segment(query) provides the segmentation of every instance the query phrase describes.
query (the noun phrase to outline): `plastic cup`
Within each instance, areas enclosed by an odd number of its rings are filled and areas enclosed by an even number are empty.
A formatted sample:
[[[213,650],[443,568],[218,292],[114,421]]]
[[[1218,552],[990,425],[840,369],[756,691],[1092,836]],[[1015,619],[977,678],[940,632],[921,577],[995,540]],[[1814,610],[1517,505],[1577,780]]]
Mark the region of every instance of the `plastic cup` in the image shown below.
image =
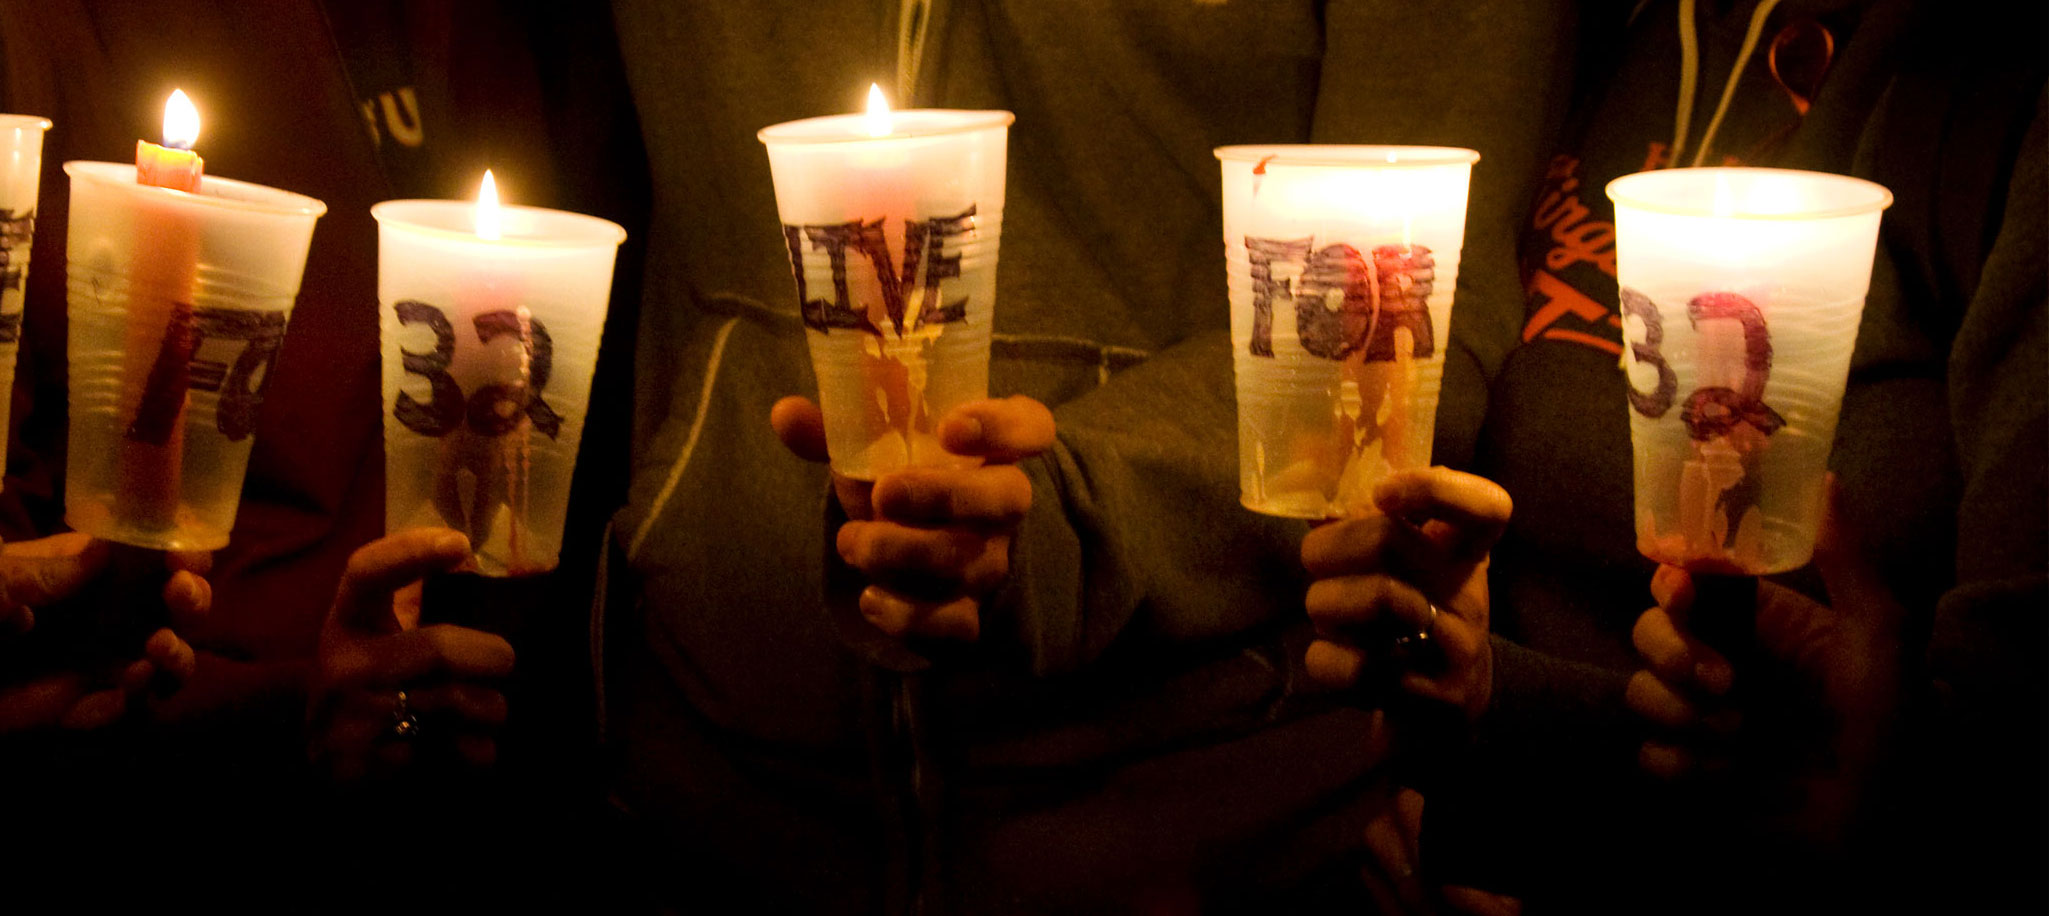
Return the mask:
[[[11,387],[21,334],[25,292],[37,207],[43,136],[52,122],[37,116],[0,114],[0,393]],[[12,398],[0,397],[0,466],[4,464]]]
[[[69,424],[65,520],[75,529],[115,542],[159,550],[215,550],[228,544],[259,409],[297,292],[315,223],[326,210],[322,201],[268,187],[208,176],[197,194],[138,184],[133,163],[66,162],[71,181],[67,263],[69,314]]]
[[[1618,272],[1624,318],[1634,470],[1636,529],[1640,552],[1661,563],[1704,573],[1761,575],[1799,568],[1811,558],[1821,513],[1823,481],[1873,263],[1877,231],[1891,192],[1871,182],[1837,175],[1770,169],[1716,168],[1645,172],[1617,179],[1606,188],[1616,207]]]
[[[608,303],[616,252],[626,233],[613,222],[590,216],[532,207],[503,206],[501,238],[484,240],[474,231],[475,203],[457,201],[405,200],[382,202],[370,210],[379,225],[379,277],[386,467],[386,531],[443,525],[469,534],[479,572],[489,576],[525,575],[552,569],[558,562],[571,483]]]
[[[1221,147],[1215,151],[1222,167],[1224,233],[1238,407],[1242,504],[1258,513],[1297,518],[1327,518],[1370,512],[1373,485],[1392,470],[1428,466],[1461,246],[1471,167],[1479,154],[1463,148],[1285,145]]]
[[[773,125],[757,135],[767,147],[778,207],[818,384],[831,466],[840,475],[865,480],[905,465],[952,466],[974,463],[940,448],[936,422],[957,404],[986,397],[996,266],[1004,203],[1007,129],[1014,117],[1007,111],[912,110],[893,113],[880,137],[866,115],[829,116]]]

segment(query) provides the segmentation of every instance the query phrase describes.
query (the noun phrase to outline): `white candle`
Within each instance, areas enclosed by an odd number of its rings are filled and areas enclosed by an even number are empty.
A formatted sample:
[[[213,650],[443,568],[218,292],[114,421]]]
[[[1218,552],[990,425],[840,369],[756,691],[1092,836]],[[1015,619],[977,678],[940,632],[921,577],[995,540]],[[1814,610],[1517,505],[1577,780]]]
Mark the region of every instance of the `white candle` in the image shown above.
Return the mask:
[[[542,208],[500,205],[488,171],[476,202],[412,200],[382,202],[371,209],[380,227],[379,277],[387,480],[386,531],[445,524],[470,535],[479,571],[491,576],[543,572],[557,564],[573,471],[608,301],[616,250],[626,235],[618,225],[598,218]]]
[[[1289,145],[1224,147],[1215,151],[1222,165],[1225,246],[1239,412],[1242,503],[1255,511],[1290,517],[1321,518],[1369,511],[1371,487],[1389,471],[1428,465],[1462,239],[1470,171],[1479,154],[1461,148]]]
[[[938,448],[935,423],[949,408],[987,395],[988,348],[1004,197],[1008,111],[889,110],[873,86],[869,112],[784,122],[758,133],[768,150],[780,217],[819,385],[834,470],[864,480],[905,464],[938,465],[961,463]]]
[[[1819,521],[1821,488],[1872,266],[1881,214],[1892,198],[1883,186],[1844,176],[1771,169],[1716,168],[1645,172],[1615,180],[1607,189],[1616,206],[1618,280],[1622,287],[1639,547],[1650,558],[1702,572],[1760,575],[1797,568],[1810,558]]]

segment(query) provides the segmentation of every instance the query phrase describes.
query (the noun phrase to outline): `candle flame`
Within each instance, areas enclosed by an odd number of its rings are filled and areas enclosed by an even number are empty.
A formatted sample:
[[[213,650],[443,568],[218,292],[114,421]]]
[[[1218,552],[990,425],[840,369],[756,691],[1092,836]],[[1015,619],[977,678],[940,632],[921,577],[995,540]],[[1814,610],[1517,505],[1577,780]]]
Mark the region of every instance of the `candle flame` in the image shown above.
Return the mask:
[[[878,84],[872,83],[868,96],[866,114],[866,128],[869,135],[876,138],[888,136],[892,131],[891,107]]]
[[[181,89],[174,89],[165,106],[162,133],[164,146],[173,148],[190,150],[196,143],[200,130],[199,116],[195,107]]]
[[[481,239],[495,241],[501,239],[501,211],[498,192],[492,172],[487,169],[481,182],[474,218],[476,235]]]

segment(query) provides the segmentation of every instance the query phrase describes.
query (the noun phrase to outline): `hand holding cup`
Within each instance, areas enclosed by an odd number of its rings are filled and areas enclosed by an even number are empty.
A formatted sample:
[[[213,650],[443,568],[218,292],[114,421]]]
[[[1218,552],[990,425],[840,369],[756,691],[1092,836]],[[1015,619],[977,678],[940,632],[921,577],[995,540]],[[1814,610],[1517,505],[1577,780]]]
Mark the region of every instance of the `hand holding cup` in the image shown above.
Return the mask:
[[[1506,492],[1486,479],[1440,467],[1393,472],[1372,489],[1375,513],[1333,521],[1311,531],[1302,544],[1302,562],[1314,580],[1304,602],[1318,637],[1308,649],[1304,662],[1311,676],[1329,685],[1352,686],[1369,677],[1387,676],[1404,692],[1460,708],[1470,721],[1484,712],[1491,693],[1492,655],[1487,639],[1490,611],[1487,578],[1489,551],[1505,529],[1513,506]],[[1428,662],[1427,644],[1442,656],[1434,665]]]
[[[835,493],[851,520],[838,531],[835,546],[841,558],[871,581],[859,599],[863,617],[890,636],[973,641],[980,635],[982,602],[1008,577],[1010,542],[1032,504],[1031,484],[1016,464],[1051,447],[1055,428],[1051,413],[1038,401],[1015,395],[1007,399],[971,401],[942,416],[938,429],[942,446],[952,453],[981,460],[973,467],[904,467],[881,475],[873,484],[834,474]],[[804,398],[785,398],[772,409],[771,421],[783,443],[798,456],[823,463],[826,459],[822,419],[817,407]]]
[[[339,782],[395,775],[413,763],[418,749],[451,749],[463,763],[482,767],[496,760],[496,731],[507,720],[507,701],[495,683],[511,674],[515,657],[511,645],[498,635],[452,625],[419,626],[421,581],[428,574],[453,570],[470,559],[470,541],[453,530],[426,528],[394,533],[364,546],[351,556],[322,633],[308,702],[309,756]]]
[[[107,575],[113,546],[77,531],[0,547],[0,651],[17,664],[0,667],[0,734],[53,727],[81,730],[107,727],[176,692],[194,675],[197,654],[181,635],[200,625],[211,606],[211,587],[203,577],[211,557],[205,553],[162,554],[171,573],[162,586],[162,601],[169,614],[168,625],[157,628],[138,646],[59,646],[40,638],[61,630],[79,630],[69,615],[148,613],[144,608],[87,608],[79,603],[97,596],[91,587]],[[52,652],[91,652],[95,662],[71,662],[51,658]]]

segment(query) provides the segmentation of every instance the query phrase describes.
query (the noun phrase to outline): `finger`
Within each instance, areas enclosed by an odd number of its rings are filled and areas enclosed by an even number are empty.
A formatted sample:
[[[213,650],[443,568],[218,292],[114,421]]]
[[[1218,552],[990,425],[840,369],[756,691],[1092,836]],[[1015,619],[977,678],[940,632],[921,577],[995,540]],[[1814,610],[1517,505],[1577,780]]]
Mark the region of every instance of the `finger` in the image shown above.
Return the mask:
[[[153,634],[145,645],[146,656],[156,666],[158,675],[157,682],[166,687],[174,687],[188,681],[196,670],[196,654],[190,645],[178,637],[172,629],[164,628]]]
[[[1506,491],[1487,478],[1439,467],[1394,472],[1375,486],[1373,494],[1375,505],[1387,515],[1417,523],[1424,519],[1445,523],[1447,536],[1439,543],[1456,556],[1470,559],[1487,552],[1505,530],[1512,512],[1512,501]]]
[[[794,455],[811,463],[827,464],[830,460],[822,412],[810,399],[799,396],[790,396],[778,400],[771,408],[769,421],[779,441]],[[835,494],[841,506],[851,519],[866,519],[873,517],[870,493],[873,483],[845,477],[835,472],[831,475]]]
[[[1355,575],[1314,580],[1305,594],[1305,609],[1319,635],[1335,638],[1375,622],[1385,622],[1388,628],[1408,632],[1420,631],[1430,619],[1428,600],[1412,586],[1386,575]]]
[[[1469,576],[1482,557],[1458,555],[1414,525],[1401,519],[1378,514],[1344,519],[1313,529],[1304,537],[1301,554],[1305,569],[1316,579],[1355,574],[1388,573],[1410,581],[1428,592],[1450,592]]]
[[[967,469],[909,468],[885,475],[874,485],[873,500],[877,518],[912,525],[940,525],[959,524],[985,528],[1009,528],[1020,524],[1032,506],[1031,480],[1015,466],[999,465]]]
[[[1679,692],[1649,672],[1639,670],[1632,675],[1625,688],[1625,704],[1639,716],[1657,725],[1674,730],[1688,729],[1700,721],[1700,714],[1696,707]]]
[[[1395,811],[1411,856],[1414,857],[1417,853],[1425,799],[1421,793],[1411,788],[1402,788],[1395,797]]]
[[[957,455],[982,457],[993,463],[1011,463],[1035,456],[1051,447],[1055,439],[1055,420],[1044,404],[1021,395],[1006,398],[972,401],[955,407],[943,417],[939,427],[941,443],[946,450]]]
[[[1496,894],[1465,886],[1446,886],[1441,891],[1444,901],[1451,911],[1462,916],[1521,916],[1523,909],[1522,901],[1517,898]]]
[[[127,708],[129,694],[118,688],[90,692],[77,700],[64,715],[61,723],[64,728],[81,731],[100,729],[120,721]]]
[[[354,632],[387,633],[398,629],[393,614],[393,593],[403,586],[434,572],[451,570],[469,559],[470,543],[461,533],[448,529],[428,528],[404,531],[381,538],[362,547],[351,556],[337,590],[329,622]]]
[[[1368,821],[1364,831],[1365,842],[1397,898],[1404,906],[1403,912],[1424,912],[1425,900],[1412,851],[1402,834],[1394,812],[1390,811]]]
[[[1640,616],[1632,632],[1633,643],[1651,671],[1665,682],[1717,696],[1726,694],[1733,685],[1733,670],[1727,660],[1718,652],[1677,629],[1668,614],[1661,608],[1653,607]]]
[[[825,463],[829,461],[822,412],[810,399],[798,396],[789,396],[779,400],[770,408],[770,423],[779,441],[791,452],[803,460],[815,463]]]
[[[865,618],[883,632],[893,637],[917,637],[950,641],[971,642],[979,638],[979,603],[970,597],[943,602],[916,601],[871,585],[862,592],[858,607]]]
[[[393,593],[392,599],[393,617],[399,625],[399,630],[413,630],[419,627],[424,598],[424,581],[414,581],[403,586]]]
[[[0,735],[56,725],[85,692],[82,676],[67,672],[0,689]]]
[[[1676,567],[1660,565],[1654,574],[1650,586],[1653,597],[1659,607],[1664,609],[1676,625],[1682,625],[1691,611],[1694,595],[1693,583],[1689,573]]]
[[[164,585],[163,600],[169,612],[173,628],[188,632],[198,628],[210,610],[212,598],[212,590],[209,581],[190,571],[181,570],[173,573]]]
[[[0,586],[4,586],[6,597],[17,603],[34,606],[51,603],[70,596],[84,588],[106,565],[110,549],[109,544],[78,532],[69,532],[31,541],[7,543],[0,559]]]
[[[839,530],[836,546],[843,560],[874,581],[890,589],[926,599],[952,598],[964,590],[980,591],[998,584],[1008,572],[1008,538],[949,529],[920,529],[884,522],[849,522]]]
[[[436,675],[478,679],[506,677],[513,669],[515,658],[512,646],[498,635],[453,625],[441,624],[369,639],[348,642],[336,648],[324,661],[323,676],[332,689],[394,687],[418,679]]]
[[[1646,741],[1640,746],[1638,762],[1642,769],[1662,779],[1675,780],[1684,777],[1693,771],[1696,765],[1693,754],[1679,746],[1655,741]]]
[[[136,696],[144,694],[158,670],[154,662],[146,658],[133,661],[124,666],[116,680],[116,687],[123,693],[130,696]]]
[[[1442,669],[1427,671],[1412,670],[1404,673],[1399,682],[1401,689],[1413,695],[1442,702],[1459,708],[1474,717],[1484,710],[1489,686],[1481,676],[1484,653],[1488,652],[1486,630],[1446,612],[1439,616],[1428,632],[1443,658]]]
[[[451,717],[471,726],[496,727],[506,723],[509,710],[505,696],[501,691],[478,684],[456,682],[407,690],[409,710],[424,718],[432,718],[437,726]]]
[[[1304,670],[1311,679],[1330,687],[1348,687],[1357,684],[1365,667],[1366,660],[1363,651],[1350,645],[1330,640],[1319,639],[1311,643],[1304,655]]]

